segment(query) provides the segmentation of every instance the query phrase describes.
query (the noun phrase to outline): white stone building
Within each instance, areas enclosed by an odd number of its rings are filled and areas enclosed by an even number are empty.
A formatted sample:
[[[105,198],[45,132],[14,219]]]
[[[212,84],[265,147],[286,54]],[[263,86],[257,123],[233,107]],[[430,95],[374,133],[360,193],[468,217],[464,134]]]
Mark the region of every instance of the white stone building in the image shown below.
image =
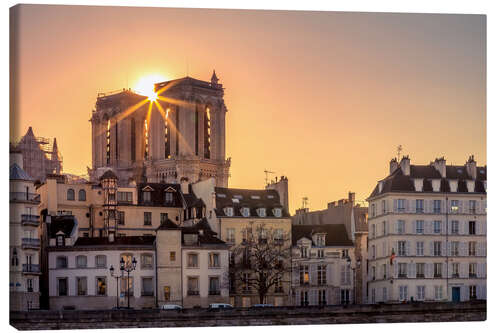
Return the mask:
[[[355,245],[349,238],[345,226],[341,224],[329,224],[325,225],[292,225],[292,241],[293,245],[292,252],[292,305],[303,306],[347,304],[352,302],[355,298],[354,280],[355,268],[357,264],[355,260]]]
[[[411,165],[409,157],[405,155],[399,163],[394,158],[390,163],[389,175],[377,184],[368,199],[369,205],[368,276],[369,302],[430,301],[464,301],[472,299],[486,299],[486,231],[487,227],[486,210],[486,167],[477,167],[472,155],[463,166],[447,166],[444,158],[437,159],[428,165]]]
[[[10,212],[9,223],[10,245],[9,249],[10,303],[10,311],[35,309],[39,308],[40,300],[39,277],[41,273],[40,268],[40,234],[39,232],[40,220],[37,209],[40,202],[39,196],[35,193],[34,181],[23,169],[23,158],[20,152],[15,151],[11,151],[10,178]]]

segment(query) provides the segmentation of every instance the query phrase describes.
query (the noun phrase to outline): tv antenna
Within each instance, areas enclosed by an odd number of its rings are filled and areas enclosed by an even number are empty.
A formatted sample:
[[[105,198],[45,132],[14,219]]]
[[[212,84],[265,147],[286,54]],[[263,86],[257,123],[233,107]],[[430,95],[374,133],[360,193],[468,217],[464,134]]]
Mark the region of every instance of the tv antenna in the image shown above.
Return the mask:
[[[397,147],[397,151],[398,163],[400,160],[400,153],[401,153],[403,149],[402,145],[398,145]]]
[[[265,175],[265,179],[266,185],[269,184],[268,179],[269,179],[269,175],[272,174],[276,173],[275,172],[267,170],[264,170]]]

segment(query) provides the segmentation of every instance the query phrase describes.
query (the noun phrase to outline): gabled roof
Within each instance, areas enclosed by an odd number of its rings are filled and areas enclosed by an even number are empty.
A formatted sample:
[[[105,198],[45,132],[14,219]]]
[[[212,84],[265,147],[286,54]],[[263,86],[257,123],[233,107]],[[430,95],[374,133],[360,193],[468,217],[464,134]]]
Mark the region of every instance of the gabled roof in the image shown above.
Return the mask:
[[[270,189],[266,190],[239,189],[229,188],[215,187],[216,197],[216,206],[215,210],[218,217],[225,217],[223,209],[227,207],[234,207],[234,217],[242,217],[241,208],[246,207],[250,209],[250,217],[255,218],[259,218],[257,211],[258,208],[266,208],[266,217],[272,217],[274,216],[272,212],[273,208],[284,208],[281,204],[278,192]],[[284,210],[282,212],[282,217],[288,217],[289,213]]]
[[[292,225],[292,244],[295,246],[299,240],[305,237],[311,240],[314,234],[321,233],[326,234],[325,241],[325,245],[334,247],[349,246],[354,246],[353,242],[349,238],[345,226],[342,224],[325,224],[323,225]]]
[[[168,217],[167,220],[162,222],[158,228],[156,229],[159,230],[176,230],[181,229],[180,227],[171,220]]]
[[[10,167],[10,180],[18,180],[29,181],[33,181],[33,178],[32,178],[21,168],[16,164],[18,163],[13,163]]]

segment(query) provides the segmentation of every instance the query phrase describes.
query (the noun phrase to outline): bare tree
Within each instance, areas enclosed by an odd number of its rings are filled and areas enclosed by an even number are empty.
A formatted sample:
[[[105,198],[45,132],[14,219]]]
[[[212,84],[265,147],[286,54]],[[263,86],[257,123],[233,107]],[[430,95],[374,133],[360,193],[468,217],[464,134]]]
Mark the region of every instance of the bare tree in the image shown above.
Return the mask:
[[[290,234],[284,234],[282,229],[267,228],[263,223],[255,226],[251,223],[249,227],[243,230],[243,241],[233,248],[229,268],[228,277],[232,291],[239,290],[243,293],[247,292],[250,293],[255,291],[259,295],[260,303],[263,303],[266,296],[274,287],[276,291],[283,292],[283,283],[290,282],[284,280],[290,276],[291,263]]]

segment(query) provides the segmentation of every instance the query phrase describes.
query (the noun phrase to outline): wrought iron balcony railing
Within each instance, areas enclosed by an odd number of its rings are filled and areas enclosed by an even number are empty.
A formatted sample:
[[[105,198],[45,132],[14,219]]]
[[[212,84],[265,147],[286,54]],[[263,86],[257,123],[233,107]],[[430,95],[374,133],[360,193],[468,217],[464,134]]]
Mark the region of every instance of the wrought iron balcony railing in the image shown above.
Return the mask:
[[[40,239],[32,238],[22,238],[22,247],[25,248],[32,248],[36,249],[40,248]]]
[[[40,217],[39,215],[34,215],[25,214],[21,215],[21,222],[23,226],[38,226]]]
[[[40,272],[40,265],[38,264],[24,264],[23,263],[22,268],[23,273],[30,273],[39,274]]]
[[[10,192],[10,201],[13,202],[18,201],[23,202],[27,202],[36,203],[36,204],[40,203],[40,195],[36,193],[18,192]]]

